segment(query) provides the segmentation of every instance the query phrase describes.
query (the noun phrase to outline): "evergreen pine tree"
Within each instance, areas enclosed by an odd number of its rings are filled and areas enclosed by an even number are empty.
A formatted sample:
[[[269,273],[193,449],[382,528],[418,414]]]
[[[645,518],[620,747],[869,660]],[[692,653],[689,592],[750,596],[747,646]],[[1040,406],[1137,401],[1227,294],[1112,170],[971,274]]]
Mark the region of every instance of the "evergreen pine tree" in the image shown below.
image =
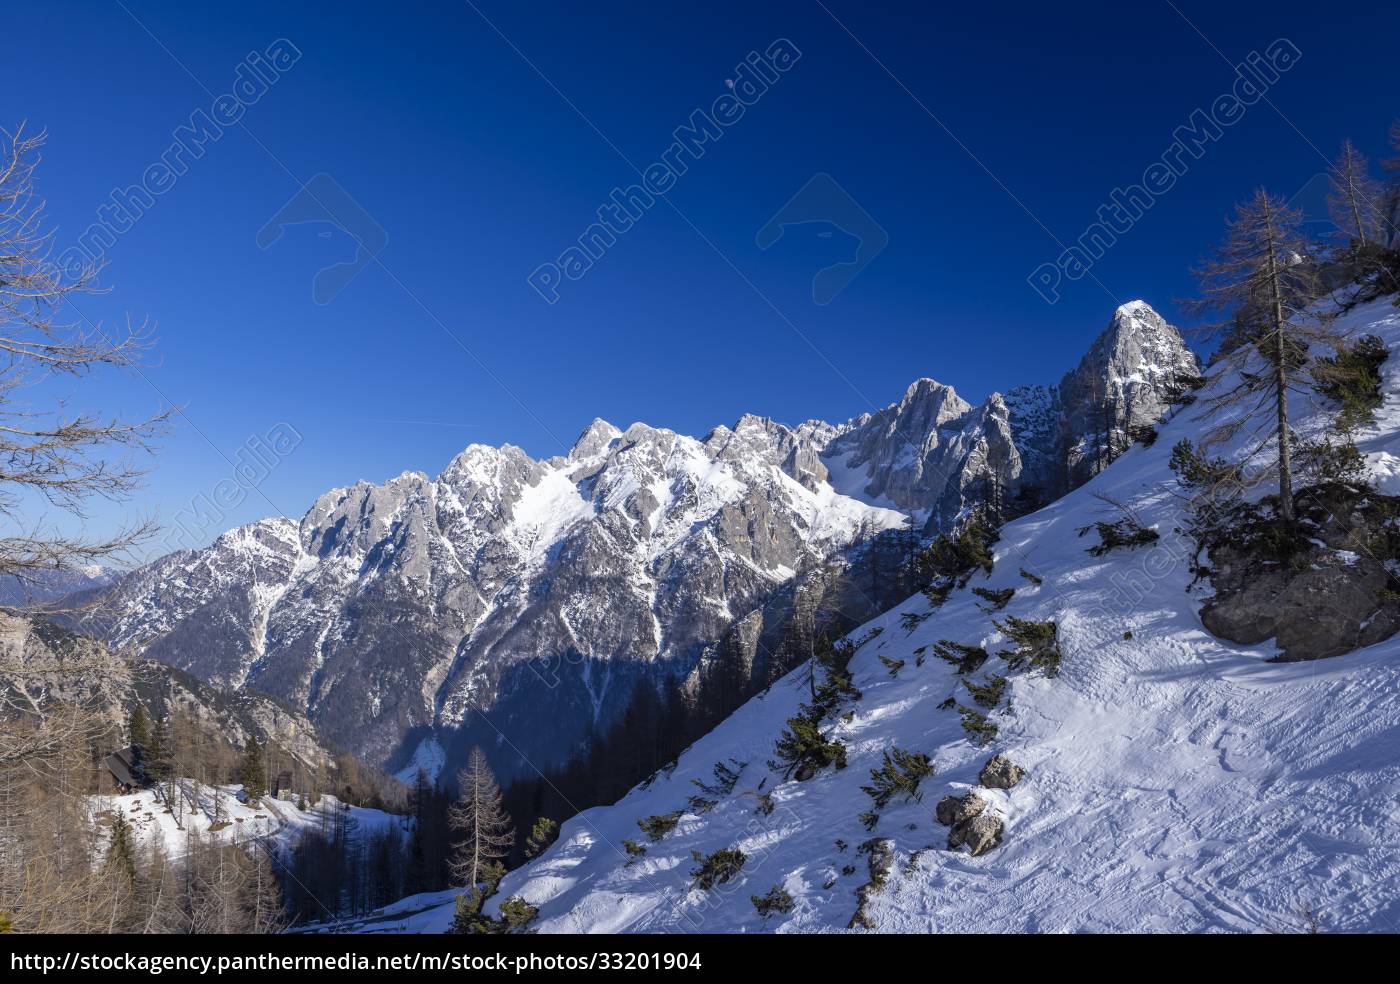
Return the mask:
[[[111,830],[111,836],[105,860],[106,869],[115,875],[125,878],[128,883],[134,884],[137,876],[135,850],[132,834],[132,828],[122,812],[118,809]]]
[[[156,717],[150,729],[149,744],[142,757],[142,767],[146,776],[157,785],[166,784],[173,778],[173,756],[167,719],[163,715]],[[169,798],[167,789],[165,796]]]
[[[267,780],[263,757],[263,751],[253,736],[249,735],[245,744],[244,754],[240,770],[240,775],[247,801],[252,804],[267,793]]]
[[[142,704],[136,703],[131,709],[128,720],[128,742],[139,749],[147,746],[150,742],[150,725],[146,710]]]
[[[539,817],[535,822],[525,848],[525,855],[527,859],[533,858],[544,852],[558,838],[559,830],[557,822],[547,817]]]

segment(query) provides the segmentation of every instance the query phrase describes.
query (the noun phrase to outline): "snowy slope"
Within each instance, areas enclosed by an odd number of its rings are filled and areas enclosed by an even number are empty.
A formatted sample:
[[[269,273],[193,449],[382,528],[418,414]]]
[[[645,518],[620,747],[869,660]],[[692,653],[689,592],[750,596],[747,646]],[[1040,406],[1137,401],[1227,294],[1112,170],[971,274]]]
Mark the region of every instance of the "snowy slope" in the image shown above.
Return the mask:
[[[972,707],[951,666],[932,655],[916,666],[919,651],[943,638],[999,651],[1003,638],[970,590],[956,591],[937,612],[919,595],[851,634],[861,644],[851,666],[863,697],[833,732],[850,746],[849,768],[788,782],[766,765],[783,725],[808,695],[806,669],[794,671],[685,752],[673,772],[564,824],[560,840],[545,856],[506,877],[496,901],[518,894],[539,907],[541,932],[817,931],[847,928],[869,872],[857,847],[874,836],[891,839],[896,857],[887,884],[871,896],[865,912],[879,931],[1301,931],[1314,919],[1323,931],[1397,931],[1400,917],[1400,636],[1350,655],[1313,663],[1269,664],[1273,645],[1236,646],[1208,635],[1197,617],[1202,587],[1189,594],[1188,545],[1173,531],[1180,518],[1168,461],[1172,445],[1204,427],[1188,409],[1163,425],[1153,448],[1135,447],[1085,487],[1004,529],[993,574],[968,586],[1017,589],[1003,615],[1058,622],[1063,662],[1058,678],[1016,672],[993,719],[1001,732],[986,748],[971,745],[946,697]],[[1030,771],[1019,786],[983,793],[1006,825],[1003,845],[980,858],[945,850],[947,831],[931,817],[939,798],[975,787],[979,769],[993,753],[1003,753]],[[929,753],[936,771],[921,786],[922,802],[891,805],[869,833],[856,818],[872,804],[861,788],[890,747]],[[1163,537],[1156,547],[1091,557],[1077,530],[1096,520],[1113,518],[1095,492],[1125,500]],[[1358,440],[1384,485],[1393,485],[1400,456],[1400,358],[1384,365],[1386,400],[1377,423]],[[687,811],[669,837],[652,844],[638,830],[637,819],[683,809],[716,762],[747,762],[732,793],[702,816]],[[452,917],[450,897],[406,900],[374,929],[443,930]],[[748,859],[735,880],[707,893],[692,888],[693,854],[739,847]],[[1341,324],[1400,347],[1400,313],[1386,299],[1356,308]],[[794,910],[762,922],[749,900],[779,884],[792,894]],[[1300,400],[1293,409],[1305,434],[1326,424],[1315,408]],[[628,865],[627,839],[647,845],[646,855]],[[976,676],[1007,672],[995,654]],[[772,814],[757,812],[759,790],[772,795]],[[879,656],[906,662],[892,675]],[[1023,568],[1044,579],[1037,587],[1017,573]],[[905,616],[928,617],[908,631]]]
[[[138,846],[160,843],[168,857],[182,857],[192,836],[219,843],[247,843],[257,838],[270,848],[290,849],[304,832],[319,829],[343,807],[336,797],[323,794],[314,807],[299,810],[296,801],[264,796],[257,807],[250,807],[237,799],[242,787],[238,785],[215,787],[184,780],[177,783],[182,799],[180,817],[167,808],[166,801],[152,788],[121,795],[95,795],[88,798],[89,807],[101,830],[108,831],[118,811],[130,823]],[[373,809],[352,806],[347,815],[356,836],[368,836],[390,824],[410,824],[409,818]]]

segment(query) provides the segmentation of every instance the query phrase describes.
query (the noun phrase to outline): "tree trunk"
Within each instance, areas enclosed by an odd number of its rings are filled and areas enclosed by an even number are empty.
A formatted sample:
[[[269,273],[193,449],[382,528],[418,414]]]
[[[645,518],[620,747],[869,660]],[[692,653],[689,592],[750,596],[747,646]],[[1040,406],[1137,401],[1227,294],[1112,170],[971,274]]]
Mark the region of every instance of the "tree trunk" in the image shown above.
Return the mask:
[[[1289,433],[1287,399],[1287,347],[1285,343],[1285,321],[1279,279],[1278,259],[1275,245],[1272,241],[1269,245],[1270,284],[1273,296],[1276,343],[1275,378],[1278,439],[1279,515],[1286,522],[1293,522],[1294,516],[1291,476],[1291,453]]]

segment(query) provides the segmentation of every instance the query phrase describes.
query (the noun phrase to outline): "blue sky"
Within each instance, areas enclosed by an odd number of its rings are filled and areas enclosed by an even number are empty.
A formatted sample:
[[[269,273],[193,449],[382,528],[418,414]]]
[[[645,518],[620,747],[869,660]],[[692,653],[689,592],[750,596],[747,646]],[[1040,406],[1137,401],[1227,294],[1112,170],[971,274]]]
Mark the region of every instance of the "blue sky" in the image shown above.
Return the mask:
[[[1218,236],[1231,206],[1257,185],[1313,200],[1310,182],[1348,135],[1375,160],[1396,112],[1393,48],[1400,12],[1297,4],[1012,5],[820,3],[524,5],[478,0],[478,4],[310,4],[41,3],[8,12],[9,56],[0,119],[50,131],[40,176],[61,247],[77,244],[113,191],[141,182],[191,117],[234,86],[246,57],[286,38],[300,55],[104,250],[111,293],[83,302],[83,316],[110,321],[149,315],[159,330],[153,365],[140,374],[105,375],[75,391],[75,404],[140,415],[171,401],[183,407],[144,492],[128,506],[96,506],[88,524],[104,530],[135,511],[172,519],[233,475],[240,449],[276,430],[296,444],[250,492],[192,532],[202,538],[270,512],[299,516],[317,494],[336,485],[440,468],[467,443],[513,443],[538,456],[561,453],[594,416],[700,433],[749,411],[788,421],[846,418],[895,400],[915,376],[935,376],[974,400],[1021,382],[1052,382],[1075,362],[1118,302],[1142,296],[1171,317],[1192,287],[1188,268]],[[1164,155],[1177,128],[1235,84],[1235,64],[1285,38],[1302,56],[1209,145],[1094,266],[1050,305],[1026,281],[1094,222],[1097,209]],[[746,57],[784,38],[801,55],[577,281],[565,280],[547,305],[526,279],[579,239],[613,189],[635,183],[697,109],[711,110]],[[888,242],[828,304],[813,302],[813,274],[850,256],[856,241],[838,225],[797,225],[763,249],[757,232],[817,174],[851,200]],[[317,200],[345,192],[336,214],[384,247],[325,304],[312,296],[317,270],[354,259],[356,242],[329,223],[287,224],[269,245],[258,234],[316,174]]]

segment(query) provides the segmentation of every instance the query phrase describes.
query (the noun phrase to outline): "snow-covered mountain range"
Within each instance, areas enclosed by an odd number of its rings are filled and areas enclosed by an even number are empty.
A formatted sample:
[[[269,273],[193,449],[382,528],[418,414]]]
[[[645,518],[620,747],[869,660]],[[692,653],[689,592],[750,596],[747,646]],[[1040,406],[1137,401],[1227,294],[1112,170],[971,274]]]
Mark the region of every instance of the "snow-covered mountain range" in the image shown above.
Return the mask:
[[[699,688],[704,665],[743,658],[751,692],[788,667],[764,664],[734,631],[811,572],[850,562],[874,536],[909,526],[933,535],[984,501],[1058,497],[1128,445],[1130,432],[1157,419],[1199,372],[1196,360],[1173,328],[1142,301],[1121,307],[1081,362],[1057,387],[1021,387],[974,407],[941,383],[921,378],[894,405],[838,425],[812,421],[793,427],[749,415],[700,439],[637,423],[623,430],[596,419],[564,456],[536,461],[516,447],[470,446],[434,478],[410,471],[380,485],[361,483],[322,495],[301,519],[271,518],[229,531],[207,548],[169,554],[100,589],[102,612],[79,626],[111,644],[171,664],[221,688],[262,690],[303,709],[331,740],[390,769],[453,768],[476,742],[494,750],[497,768],[507,779],[526,759],[538,766],[561,763],[626,707],[636,684]]]
[[[771,763],[786,722],[813,698],[810,664],[795,669],[618,802],[567,820],[550,851],[507,876],[487,910],[516,895],[539,910],[534,927],[544,932],[817,931],[857,927],[903,932],[1208,931],[1395,931],[1400,917],[1400,635],[1327,661],[1274,662],[1275,644],[1233,645],[1204,630],[1199,612],[1213,588],[1193,578],[1195,544],[1182,535],[1184,498],[1168,463],[1174,446],[1211,426],[1186,408],[1161,425],[1158,441],[1133,448],[1083,487],[1003,528],[990,574],[978,573],[940,604],[919,593],[852,632],[852,695],[822,728],[847,748],[842,769],[829,765],[803,781]],[[1340,318],[1341,329],[1380,336],[1393,354],[1382,366],[1384,405],[1355,438],[1378,492],[1400,494],[1400,312],[1386,298],[1358,306]],[[451,923],[455,892],[407,898],[360,923],[363,931],[442,931]],[[1015,664],[1010,618],[1055,627],[1059,673]],[[917,792],[877,804],[869,789],[894,749],[928,758]],[[1093,523],[1121,519],[1115,501],[1160,535],[1155,543],[1094,553]],[[1330,432],[1334,415],[1301,393],[1290,409],[1301,439]],[[987,653],[959,668],[939,655],[944,640]],[[1345,569],[1357,556],[1318,542],[1313,562]],[[1218,369],[1207,380],[1203,397],[1234,382]],[[763,915],[753,901],[774,891],[778,903]],[[954,826],[950,850],[950,822],[976,813],[975,826]],[[707,891],[695,874],[707,866],[714,884]],[[1239,455],[1249,435],[1223,453]]]

